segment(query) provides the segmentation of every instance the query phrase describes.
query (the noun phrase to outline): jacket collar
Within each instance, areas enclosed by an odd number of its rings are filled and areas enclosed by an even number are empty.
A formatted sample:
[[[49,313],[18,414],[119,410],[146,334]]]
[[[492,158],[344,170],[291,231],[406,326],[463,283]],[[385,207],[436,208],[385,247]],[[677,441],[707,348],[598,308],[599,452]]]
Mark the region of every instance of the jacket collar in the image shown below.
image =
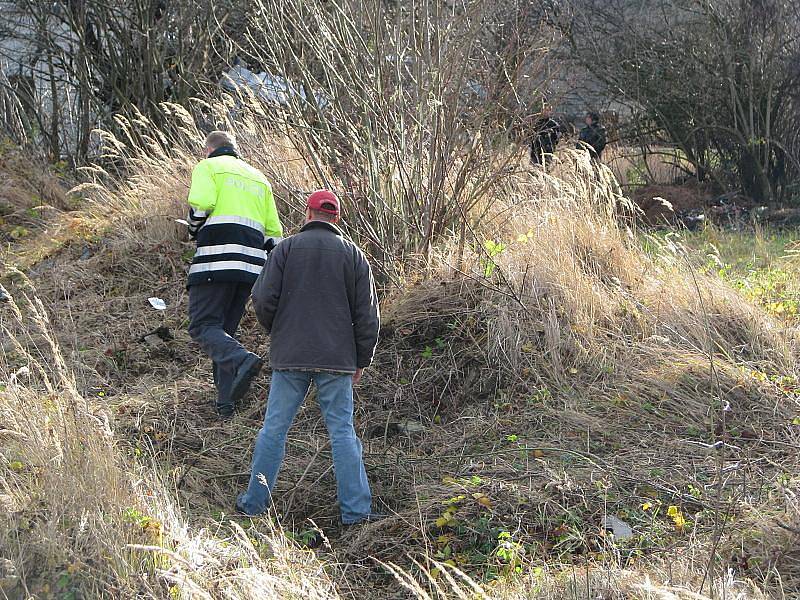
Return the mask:
[[[234,148],[230,146],[221,146],[212,152],[207,158],[214,158],[220,156],[232,156],[238,158],[238,154]]]
[[[332,232],[337,235],[343,236],[342,232],[335,224],[319,220],[313,220],[306,223],[300,230],[301,232],[306,231],[310,229],[325,229]]]

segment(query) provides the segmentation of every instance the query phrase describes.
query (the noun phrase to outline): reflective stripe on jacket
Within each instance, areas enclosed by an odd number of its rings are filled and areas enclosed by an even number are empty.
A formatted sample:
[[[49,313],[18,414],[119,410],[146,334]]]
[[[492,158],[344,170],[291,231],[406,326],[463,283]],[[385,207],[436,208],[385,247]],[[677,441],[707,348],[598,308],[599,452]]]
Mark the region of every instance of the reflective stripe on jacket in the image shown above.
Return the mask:
[[[190,207],[188,218],[190,235],[197,240],[197,250],[189,270],[188,285],[220,281],[253,283],[260,273],[265,261],[265,237],[281,238],[282,230],[270,184],[262,173],[237,157],[232,149],[222,147],[197,164],[192,173],[192,182],[188,200]]]

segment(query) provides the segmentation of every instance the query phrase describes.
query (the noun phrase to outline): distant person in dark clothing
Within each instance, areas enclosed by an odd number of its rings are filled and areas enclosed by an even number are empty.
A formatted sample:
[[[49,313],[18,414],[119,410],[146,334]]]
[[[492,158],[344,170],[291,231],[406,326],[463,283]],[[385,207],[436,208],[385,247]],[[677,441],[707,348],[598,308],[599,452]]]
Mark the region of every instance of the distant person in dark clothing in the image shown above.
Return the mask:
[[[576,148],[588,150],[592,159],[599,161],[603,150],[607,144],[607,133],[605,128],[600,122],[600,115],[595,112],[587,112],[585,119],[586,127],[581,130]]]
[[[552,118],[552,109],[546,105],[542,111],[541,115],[534,125],[534,136],[531,145],[531,160],[534,165],[548,167],[552,159],[553,154],[561,136],[561,127],[557,121]]]

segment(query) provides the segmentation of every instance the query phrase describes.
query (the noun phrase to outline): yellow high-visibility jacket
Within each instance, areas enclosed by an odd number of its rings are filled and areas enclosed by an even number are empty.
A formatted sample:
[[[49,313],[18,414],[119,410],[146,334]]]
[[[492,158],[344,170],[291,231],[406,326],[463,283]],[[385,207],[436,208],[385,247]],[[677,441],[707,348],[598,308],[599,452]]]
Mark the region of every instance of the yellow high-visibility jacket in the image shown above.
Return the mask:
[[[197,240],[197,249],[189,272],[188,285],[221,281],[254,283],[265,262],[265,243],[269,237],[276,243],[283,234],[270,183],[262,173],[236,156],[232,148],[221,148],[197,164],[193,171],[188,201],[190,207],[188,219],[190,235]]]

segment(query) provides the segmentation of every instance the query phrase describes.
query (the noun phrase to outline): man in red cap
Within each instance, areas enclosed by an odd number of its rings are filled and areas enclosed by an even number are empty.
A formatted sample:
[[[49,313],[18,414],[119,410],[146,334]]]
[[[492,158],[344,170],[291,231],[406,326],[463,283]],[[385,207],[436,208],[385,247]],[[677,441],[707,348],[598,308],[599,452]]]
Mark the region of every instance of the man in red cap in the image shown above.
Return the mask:
[[[340,215],[340,201],[331,191],[319,190],[308,196],[306,222],[299,233],[280,242],[271,253],[252,293],[256,315],[271,337],[270,360],[273,371],[264,423],[256,440],[250,481],[247,491],[237,498],[237,510],[248,515],[257,515],[267,510],[285,450],[286,434],[312,383],[316,385],[318,401],[330,436],[342,523],[349,525],[375,519],[378,515],[372,512],[370,490],[362,458],[362,447],[353,427],[353,384],[359,382],[364,368],[370,365],[377,344],[380,321],[378,302],[370,266],[361,250],[343,236],[337,225]]]

